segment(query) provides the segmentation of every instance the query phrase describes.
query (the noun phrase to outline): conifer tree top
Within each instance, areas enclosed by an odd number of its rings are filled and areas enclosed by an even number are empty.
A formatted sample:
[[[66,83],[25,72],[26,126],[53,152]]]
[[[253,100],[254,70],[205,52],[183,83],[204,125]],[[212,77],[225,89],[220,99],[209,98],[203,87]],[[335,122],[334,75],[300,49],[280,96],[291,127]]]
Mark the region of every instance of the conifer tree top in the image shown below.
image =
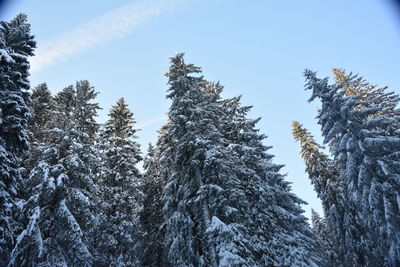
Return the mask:
[[[168,83],[171,87],[167,90],[170,92],[167,96],[167,98],[173,99],[177,97],[182,96],[185,92],[191,88],[193,84],[197,81],[197,77],[188,76],[189,74],[196,73],[201,73],[201,68],[196,66],[193,64],[186,64],[184,61],[184,53],[179,53],[169,59],[171,63],[169,68],[166,74],[165,74],[169,79]]]
[[[36,43],[34,39],[34,35],[30,35],[30,29],[31,25],[27,21],[27,15],[23,13],[20,13],[13,19],[9,22],[2,21],[0,22],[3,28],[3,34],[6,44],[15,52],[25,56],[34,56],[34,48],[36,47]]]
[[[292,121],[292,133],[295,140],[301,143],[302,147],[302,156],[305,157],[304,153],[307,153],[307,151],[321,149],[319,148],[323,148],[322,146],[316,143],[313,137],[309,131],[305,128],[300,123],[296,121]]]
[[[336,84],[340,84],[342,88],[341,89],[345,91],[346,95],[358,95],[365,94],[369,92],[374,88],[376,87],[376,86],[369,83],[361,76],[358,74],[354,74],[353,72],[347,73],[344,69],[338,68],[333,68],[332,71],[334,75],[335,82]]]
[[[133,137],[137,130],[133,127],[136,122],[133,113],[128,109],[128,105],[123,97],[118,99],[117,104],[112,106],[109,113],[109,119],[106,123],[105,128],[106,128],[105,133],[106,136],[111,137],[128,138]]]

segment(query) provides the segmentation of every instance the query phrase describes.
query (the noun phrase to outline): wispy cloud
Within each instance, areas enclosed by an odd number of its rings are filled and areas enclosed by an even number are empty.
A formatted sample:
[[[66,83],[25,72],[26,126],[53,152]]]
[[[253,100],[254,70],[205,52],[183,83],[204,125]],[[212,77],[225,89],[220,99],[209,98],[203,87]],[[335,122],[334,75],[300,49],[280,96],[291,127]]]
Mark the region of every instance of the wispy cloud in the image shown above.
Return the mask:
[[[146,127],[154,124],[159,122],[167,120],[167,115],[163,115],[158,117],[142,122],[140,122],[137,124],[137,128],[139,129],[142,129]]]
[[[172,10],[180,4],[184,2],[183,0],[139,0],[121,7],[94,19],[68,32],[63,33],[51,39],[39,44],[35,56],[31,58],[31,73],[38,72],[60,61],[64,61],[73,56],[97,46],[121,37],[133,31],[153,18],[161,14]]]

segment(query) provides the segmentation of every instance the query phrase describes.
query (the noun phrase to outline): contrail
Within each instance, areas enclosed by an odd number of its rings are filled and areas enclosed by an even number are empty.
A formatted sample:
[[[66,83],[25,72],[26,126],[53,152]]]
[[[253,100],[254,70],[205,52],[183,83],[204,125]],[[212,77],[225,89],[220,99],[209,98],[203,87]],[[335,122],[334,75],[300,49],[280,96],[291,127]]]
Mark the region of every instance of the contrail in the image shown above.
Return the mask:
[[[132,32],[151,19],[161,14],[172,10],[185,0],[139,0],[121,7],[94,19],[68,32],[63,33],[38,45],[35,56],[31,58],[31,73],[38,72],[58,62],[66,60],[71,57],[89,49],[100,45],[121,37]]]
[[[153,124],[157,123],[161,121],[165,121],[167,119],[167,115],[164,115],[160,116],[156,118],[151,119],[143,122],[139,122],[137,125],[138,130],[139,129],[142,129]]]

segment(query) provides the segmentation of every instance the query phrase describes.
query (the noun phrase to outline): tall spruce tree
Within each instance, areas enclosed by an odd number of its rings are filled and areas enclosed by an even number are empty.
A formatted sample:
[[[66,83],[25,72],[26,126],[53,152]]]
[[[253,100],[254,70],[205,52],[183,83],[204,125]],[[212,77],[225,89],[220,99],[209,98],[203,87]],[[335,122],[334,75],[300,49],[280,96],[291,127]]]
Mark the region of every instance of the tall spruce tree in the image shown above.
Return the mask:
[[[335,159],[335,164],[346,187],[348,194],[348,198],[357,209],[357,217],[361,232],[360,239],[356,240],[364,251],[358,255],[358,264],[369,266],[396,266],[400,264],[399,247],[400,230],[399,205],[400,187],[398,181],[400,172],[398,152],[400,148],[400,141],[398,129],[400,116],[397,106],[399,102],[399,96],[386,92],[385,88],[374,88],[365,94],[346,94],[342,83],[328,85],[328,79],[319,79],[313,71],[305,70],[305,76],[307,80],[306,89],[312,90],[311,101],[317,98],[321,99],[322,107],[318,116],[324,138],[324,142],[328,144]]]
[[[22,158],[22,163],[25,179],[22,179],[19,195],[25,202],[21,205],[22,209],[20,213],[19,220],[24,227],[23,231],[19,236],[19,240],[15,248],[9,265],[26,265],[34,263],[42,247],[42,238],[38,222],[40,215],[40,209],[37,205],[36,201],[32,201],[38,196],[38,191],[43,191],[41,180],[48,174],[45,170],[49,167],[43,161],[49,147],[47,136],[50,130],[49,124],[53,119],[52,114],[54,108],[52,95],[46,84],[40,84],[34,88],[32,93],[31,116],[28,122],[28,126],[30,137],[30,146],[29,150],[25,152]],[[38,172],[29,178],[30,173],[35,167]],[[39,166],[39,161],[42,164]]]
[[[134,127],[135,120],[124,99],[120,98],[115,106],[112,106],[109,115],[109,119],[105,124],[105,129],[101,141],[103,144],[103,160],[105,167],[99,182],[101,205],[100,211],[101,215],[98,234],[102,236],[97,242],[98,249],[97,253],[101,256],[98,263],[105,266],[136,266],[139,264],[142,235],[139,222],[139,214],[142,209],[142,203],[143,194],[140,187],[142,178],[136,166],[138,162],[142,160],[139,144],[134,140],[136,131]]]
[[[311,134],[299,123],[293,120],[292,125],[292,129],[293,137],[301,144],[301,155],[306,166],[306,170],[318,196],[321,199],[325,217],[324,222],[328,228],[330,237],[330,243],[322,242],[327,245],[333,244],[331,248],[325,250],[329,251],[328,260],[331,265],[336,266],[342,265],[345,266],[352,266],[357,263],[357,254],[362,254],[363,250],[356,240],[360,238],[360,234],[357,215],[355,207],[348,198],[348,194],[345,183],[341,178],[339,172],[331,158],[322,151],[323,147],[316,142]],[[334,254],[331,253],[333,247]],[[322,239],[329,239],[325,237]]]
[[[251,260],[246,244],[240,230],[241,226],[237,217],[241,214],[232,212],[236,210],[228,198],[229,192],[226,187],[234,185],[238,178],[233,175],[233,170],[237,168],[234,159],[224,150],[222,136],[218,129],[220,114],[219,106],[212,100],[215,96],[206,92],[202,89],[206,83],[202,77],[192,76],[191,74],[200,72],[200,68],[193,65],[184,63],[183,54],[178,54],[170,60],[171,65],[167,74],[170,87],[168,97],[173,101],[169,112],[170,130],[176,140],[176,149],[171,168],[163,189],[163,210],[165,235],[164,242],[166,261],[173,266],[213,266],[244,265]]]
[[[256,128],[256,124],[260,119],[249,119],[246,114],[251,110],[251,106],[241,106],[239,96],[231,99],[223,100],[224,115],[223,120],[223,132],[228,141],[228,147],[232,153],[244,163],[242,167],[241,182],[240,188],[244,188],[245,198],[239,202],[246,203],[243,207],[247,214],[243,221],[243,225],[248,229],[248,238],[251,242],[252,253],[257,266],[314,266],[324,262],[316,253],[314,238],[309,228],[300,205],[305,203],[290,192],[290,185],[278,171],[284,166],[272,163],[273,156],[267,152],[271,147],[263,145],[263,141],[266,137]]]
[[[31,99],[32,99],[31,106],[31,116],[28,122],[28,127],[30,138],[30,145],[29,150],[24,153],[22,157],[22,164],[24,176],[27,176],[41,158],[46,145],[51,123],[54,119],[54,99],[46,83],[42,83],[33,88]]]
[[[28,179],[29,197],[23,207],[23,213],[27,221],[26,226],[19,236],[11,257],[10,266],[38,265],[43,266],[91,266],[93,262],[93,252],[91,244],[96,218],[93,213],[94,198],[97,194],[97,190],[93,181],[92,165],[96,160],[96,156],[92,148],[95,133],[98,126],[94,119],[98,105],[92,102],[96,95],[93,87],[86,81],[77,82],[75,89],[71,86],[66,88],[55,96],[55,115],[49,125],[50,129],[45,129],[48,136],[42,150],[42,156],[30,173]]]
[[[0,265],[5,266],[9,260],[10,254],[15,242],[15,206],[17,190],[17,184],[20,177],[18,166],[18,156],[28,147],[27,121],[30,115],[29,111],[30,95],[28,91],[30,87],[28,79],[29,73],[29,66],[28,57],[33,55],[33,51],[36,45],[34,38],[30,33],[30,24],[27,23],[27,16],[24,14],[19,14],[14,19],[9,22],[1,21],[0,26],[0,122]]]
[[[51,92],[48,87],[46,83],[42,83],[33,88],[32,93],[31,113],[32,115],[28,123],[28,127],[30,132],[32,136],[31,139],[42,143],[45,138],[44,129],[48,128],[48,124],[51,122],[54,110],[54,101]]]
[[[168,96],[172,101],[169,116],[169,126],[167,130],[176,142],[175,154],[163,189],[164,243],[166,261],[173,266],[261,266],[269,265],[284,266],[294,265],[303,266],[315,266],[321,261],[313,251],[313,237],[299,204],[304,203],[290,192],[290,187],[279,172],[281,166],[271,163],[272,156],[267,153],[268,148],[260,142],[265,138],[253,127],[258,120],[249,120],[237,113],[248,111],[248,107],[237,108],[239,98],[222,102],[219,95],[223,87],[217,83],[206,82],[203,77],[192,75],[200,72],[199,68],[191,64],[185,64],[182,54],[178,54],[171,59],[171,65],[167,75],[170,87]],[[233,114],[234,122],[224,115],[230,112]]]

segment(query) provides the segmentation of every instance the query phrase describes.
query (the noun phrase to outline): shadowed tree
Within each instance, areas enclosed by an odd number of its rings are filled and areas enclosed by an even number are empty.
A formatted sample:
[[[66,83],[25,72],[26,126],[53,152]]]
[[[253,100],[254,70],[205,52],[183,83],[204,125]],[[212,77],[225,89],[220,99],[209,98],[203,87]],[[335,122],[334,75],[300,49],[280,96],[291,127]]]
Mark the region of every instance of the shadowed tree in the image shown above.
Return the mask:
[[[398,152],[400,148],[400,138],[398,129],[400,117],[398,107],[399,97],[383,88],[373,88],[364,94],[347,94],[343,87],[343,83],[329,85],[327,78],[319,79],[313,71],[305,70],[305,76],[307,80],[306,88],[312,91],[311,101],[317,98],[321,100],[322,105],[318,117],[325,143],[329,145],[341,180],[346,186],[347,198],[356,209],[357,224],[361,230],[358,238],[354,240],[359,248],[357,264],[369,266],[395,266],[400,264],[399,247],[400,234],[399,202],[400,188],[397,182],[400,173]]]
[[[20,174],[18,168],[18,156],[28,148],[28,141],[27,122],[30,115],[29,111],[30,97],[29,89],[30,85],[28,80],[29,72],[29,64],[28,57],[32,56],[36,44],[34,40],[34,36],[30,34],[30,24],[27,23],[27,16],[24,14],[18,14],[11,22],[0,21],[0,266],[6,266],[9,260],[11,250],[15,244],[15,236],[17,229],[15,220],[17,188],[20,178]]]

